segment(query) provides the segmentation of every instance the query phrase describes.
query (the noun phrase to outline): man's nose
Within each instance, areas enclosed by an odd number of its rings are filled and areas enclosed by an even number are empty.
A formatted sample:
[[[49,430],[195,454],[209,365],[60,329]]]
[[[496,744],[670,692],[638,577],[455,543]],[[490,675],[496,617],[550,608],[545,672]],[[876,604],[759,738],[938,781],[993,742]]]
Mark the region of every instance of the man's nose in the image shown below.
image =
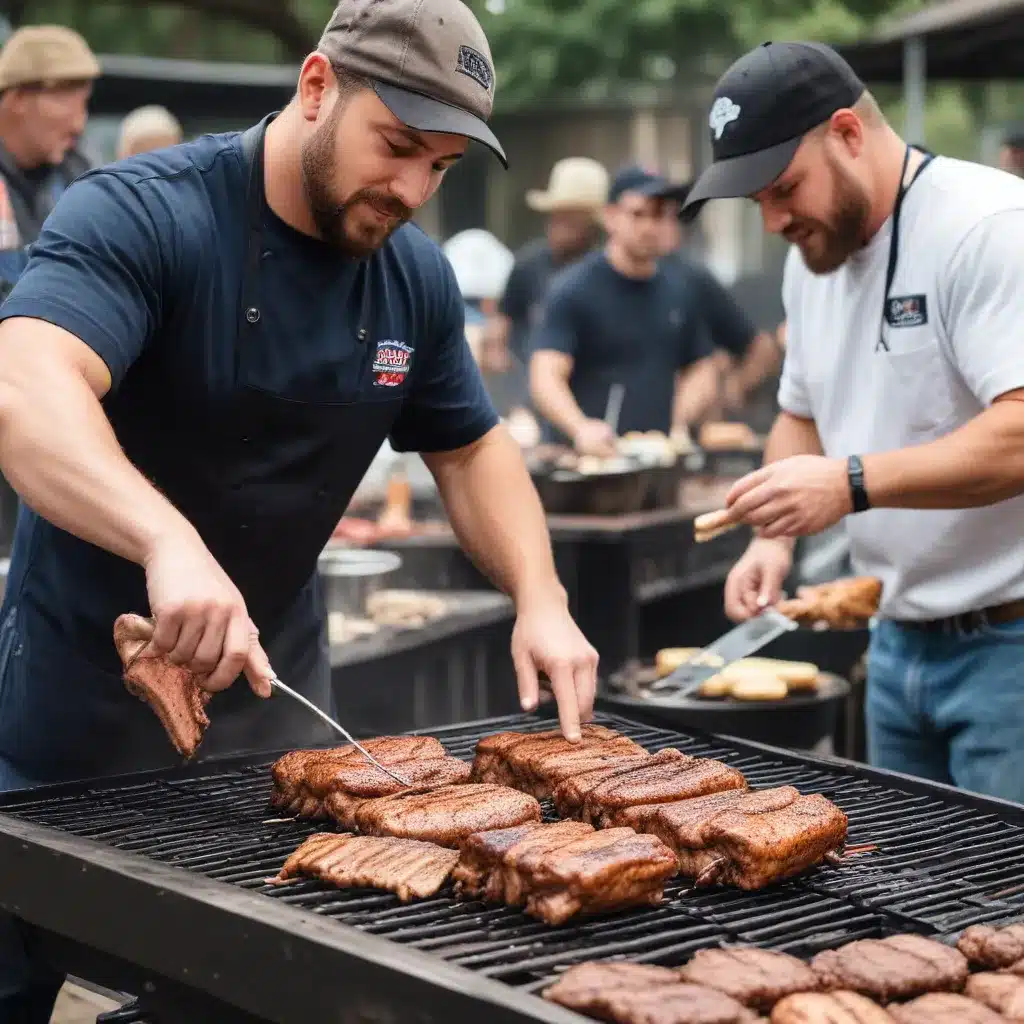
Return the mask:
[[[772,234],[780,234],[786,230],[792,222],[792,215],[771,201],[761,201],[760,208],[765,231]]]
[[[424,164],[418,161],[409,161],[399,174],[393,179],[390,185],[390,193],[410,209],[415,209],[419,207],[430,197],[432,183],[434,177],[432,167],[428,164]]]

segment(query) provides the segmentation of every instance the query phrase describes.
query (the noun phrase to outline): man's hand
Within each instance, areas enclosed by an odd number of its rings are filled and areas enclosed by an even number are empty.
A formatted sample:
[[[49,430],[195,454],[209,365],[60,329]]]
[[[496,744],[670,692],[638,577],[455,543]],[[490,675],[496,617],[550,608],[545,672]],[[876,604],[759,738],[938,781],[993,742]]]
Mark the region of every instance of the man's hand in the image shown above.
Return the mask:
[[[148,594],[155,625],[151,647],[174,662],[207,677],[202,684],[205,689],[215,692],[228,688],[243,671],[254,693],[265,698],[271,695],[270,679],[273,673],[266,655],[258,640],[258,632],[249,617],[243,597],[196,534],[185,534],[158,541],[145,563]]]
[[[558,705],[561,728],[567,739],[574,741],[580,738],[580,724],[592,716],[596,688],[598,653],[588,642],[572,618],[563,595],[524,601],[519,608],[511,645],[522,707],[529,712],[537,707],[540,695],[539,675],[543,673],[549,680]]]
[[[782,595],[782,585],[792,567],[792,545],[787,540],[771,540],[755,538],[745,553],[729,573],[725,587],[725,612],[732,621],[742,622],[758,614],[766,608],[778,602]]]
[[[616,435],[610,426],[602,420],[596,419],[586,419],[574,430],[573,439],[574,446],[580,454],[597,456],[601,457],[614,455],[616,451]]]
[[[852,502],[845,460],[813,455],[797,455],[771,463],[737,481],[726,498],[726,505],[734,519],[757,528],[759,536],[765,538],[796,537],[816,534],[835,524],[852,511]]]

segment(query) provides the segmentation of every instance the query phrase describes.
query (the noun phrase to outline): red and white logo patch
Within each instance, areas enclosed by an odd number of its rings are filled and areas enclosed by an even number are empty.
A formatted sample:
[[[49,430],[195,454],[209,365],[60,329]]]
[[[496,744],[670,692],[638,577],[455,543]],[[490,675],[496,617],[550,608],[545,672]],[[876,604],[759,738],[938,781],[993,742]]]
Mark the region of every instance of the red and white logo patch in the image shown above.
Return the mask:
[[[402,384],[405,380],[409,370],[413,348],[401,342],[393,340],[377,341],[372,369],[374,377],[374,386],[394,387]]]

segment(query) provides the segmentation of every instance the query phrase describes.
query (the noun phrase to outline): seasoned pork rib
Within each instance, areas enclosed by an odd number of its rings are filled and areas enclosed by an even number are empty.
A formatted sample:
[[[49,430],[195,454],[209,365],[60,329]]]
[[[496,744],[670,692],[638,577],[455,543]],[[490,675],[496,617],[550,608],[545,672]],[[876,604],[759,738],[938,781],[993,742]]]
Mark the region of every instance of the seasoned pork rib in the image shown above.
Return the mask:
[[[606,780],[632,771],[636,768],[652,762],[663,763],[667,760],[681,759],[687,756],[672,748],[653,755],[646,754],[634,757],[627,757],[600,755],[600,760],[578,767],[576,772],[555,785],[552,796],[557,813],[564,818],[577,818],[582,815],[586,797],[592,789]]]
[[[962,995],[947,993],[931,993],[923,996],[903,1005],[893,1005],[888,1008],[890,1014],[898,1024],[1005,1024],[1006,1018],[980,1003]]]
[[[1013,974],[984,972],[968,977],[964,994],[1001,1014],[1010,1021],[1024,1021],[1024,979]]]
[[[355,810],[356,826],[365,834],[419,839],[456,849],[462,840],[473,833],[541,821],[541,807],[535,799],[518,791],[501,785],[472,784],[412,788],[381,798],[364,801]]]
[[[960,952],[934,940],[908,933],[879,940],[868,939],[851,942],[836,950],[827,950],[815,956],[810,964],[826,990],[842,989],[855,991],[884,1003],[894,1000],[902,1000],[937,992],[959,992],[964,986],[968,973],[967,960]]]
[[[357,748],[350,744],[341,747],[309,750],[296,750],[283,755],[271,768],[273,783],[271,803],[277,809],[304,817],[314,817],[323,813],[323,798],[312,795],[306,783],[310,772],[322,772],[346,762],[369,764]],[[382,764],[390,765],[402,761],[444,758],[444,748],[435,737],[386,736],[362,741],[362,745]]]
[[[593,962],[572,967],[556,982],[543,992],[544,999],[610,1024],[753,1024],[755,1017],[750,1011],[724,993],[696,985],[681,983],[674,971],[654,966],[608,962]]]
[[[155,626],[150,620],[136,614],[126,614],[118,617],[114,625],[114,644],[124,667],[123,680],[129,692],[149,704],[160,720],[176,750],[187,759],[194,755],[210,722],[205,709],[211,694],[200,687],[202,677],[148,650]]]
[[[596,767],[595,757],[608,759],[643,756],[647,753],[633,741],[614,731],[598,725],[587,724],[582,727],[580,741],[571,744],[559,730],[536,733],[504,732],[485,737],[478,742],[473,767],[473,780],[518,788],[540,799],[549,798],[557,782],[574,775],[582,766]]]
[[[806,963],[789,954],[751,947],[724,949],[711,948],[698,951],[680,971],[681,980],[722,991],[750,1008],[767,1013],[780,1000],[791,994],[814,992],[820,987],[817,977]]]
[[[1024,924],[1015,924],[1004,927],[995,927],[988,925],[976,925],[968,927],[961,936],[956,947],[965,955],[972,966],[987,969],[997,969],[1009,967],[1024,958]]]
[[[865,997],[852,992],[838,991],[827,994],[806,993],[787,996],[776,1005],[771,1015],[770,1024],[895,1024],[893,1017],[884,1009]]]
[[[402,901],[432,896],[443,886],[458,859],[458,853],[430,843],[386,837],[355,836],[344,834],[320,833],[311,836],[289,857],[275,881],[281,882],[301,876],[311,877],[338,887],[369,887],[395,892]]]

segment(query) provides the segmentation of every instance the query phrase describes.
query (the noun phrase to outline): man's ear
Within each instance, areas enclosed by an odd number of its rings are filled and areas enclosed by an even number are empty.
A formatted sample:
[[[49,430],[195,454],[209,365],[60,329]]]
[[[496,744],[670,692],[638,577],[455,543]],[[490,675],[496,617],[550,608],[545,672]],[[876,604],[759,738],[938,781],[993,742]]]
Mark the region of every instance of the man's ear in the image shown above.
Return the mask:
[[[300,110],[307,121],[316,122],[326,103],[330,102],[330,97],[335,81],[334,74],[329,61],[324,55],[314,52],[307,57],[300,72],[297,90],[297,96]]]

